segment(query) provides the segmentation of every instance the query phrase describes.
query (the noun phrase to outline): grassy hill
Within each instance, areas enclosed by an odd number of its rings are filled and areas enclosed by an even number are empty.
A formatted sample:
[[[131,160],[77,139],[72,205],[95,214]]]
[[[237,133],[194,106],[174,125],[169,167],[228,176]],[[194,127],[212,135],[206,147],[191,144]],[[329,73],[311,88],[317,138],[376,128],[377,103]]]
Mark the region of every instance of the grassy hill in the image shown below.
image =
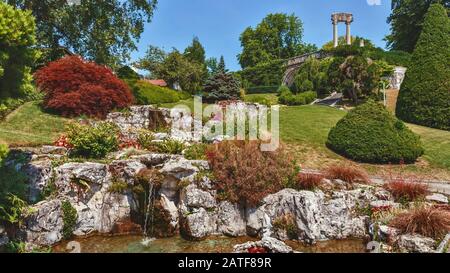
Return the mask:
[[[23,105],[7,116],[5,120],[0,122],[0,141],[8,144],[11,146],[36,146],[44,144],[51,144],[63,132],[65,127],[69,120],[61,117],[43,112],[38,102],[30,102]]]

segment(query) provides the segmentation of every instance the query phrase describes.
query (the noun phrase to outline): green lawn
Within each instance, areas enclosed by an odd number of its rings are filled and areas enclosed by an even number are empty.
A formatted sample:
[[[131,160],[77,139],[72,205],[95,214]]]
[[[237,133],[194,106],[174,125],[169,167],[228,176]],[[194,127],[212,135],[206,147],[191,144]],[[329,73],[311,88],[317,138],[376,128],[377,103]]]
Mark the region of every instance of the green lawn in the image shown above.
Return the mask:
[[[0,141],[8,144],[11,146],[34,146],[52,143],[64,130],[65,125],[67,124],[69,120],[50,114],[44,113],[41,109],[38,102],[29,102],[12,112],[5,120],[0,122]]]
[[[411,124],[408,124],[408,127],[413,131],[420,136],[424,145],[425,150],[425,154],[423,158],[425,159],[433,166],[446,168],[446,169],[450,170],[450,131],[439,130]]]

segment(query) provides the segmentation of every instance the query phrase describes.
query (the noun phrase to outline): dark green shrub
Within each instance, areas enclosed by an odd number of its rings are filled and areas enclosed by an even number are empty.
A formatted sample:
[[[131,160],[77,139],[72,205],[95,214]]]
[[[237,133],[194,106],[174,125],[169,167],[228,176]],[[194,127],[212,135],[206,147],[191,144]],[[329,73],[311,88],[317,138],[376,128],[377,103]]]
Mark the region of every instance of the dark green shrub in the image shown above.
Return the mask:
[[[419,137],[406,127],[404,123],[393,116],[384,106],[373,101],[368,102],[359,106],[352,110],[341,120],[337,124],[330,132],[326,143],[328,147],[339,154],[356,161],[381,164],[388,163],[412,163],[424,153]]]
[[[77,210],[73,207],[69,201],[64,201],[62,202],[63,222],[63,229],[62,234],[63,232],[63,238],[67,240],[71,238],[76,227],[78,215],[77,214]]]
[[[118,150],[119,144],[118,136],[119,132],[118,128],[113,124],[105,122],[101,122],[93,126],[77,124],[76,122],[69,125],[67,131],[68,131],[67,135],[69,142],[73,147],[72,155],[79,156],[90,158],[103,158],[109,153]]]
[[[234,75],[225,71],[219,71],[219,72],[210,77],[206,82],[204,88],[204,93],[203,97],[206,101],[211,102],[215,102],[223,100],[235,100],[240,98],[240,84],[238,80],[234,76]]]
[[[397,101],[396,113],[399,118],[405,121],[439,129],[450,130],[450,20],[444,7],[439,4],[433,4],[430,8],[425,18],[423,29],[413,54],[411,63]]]

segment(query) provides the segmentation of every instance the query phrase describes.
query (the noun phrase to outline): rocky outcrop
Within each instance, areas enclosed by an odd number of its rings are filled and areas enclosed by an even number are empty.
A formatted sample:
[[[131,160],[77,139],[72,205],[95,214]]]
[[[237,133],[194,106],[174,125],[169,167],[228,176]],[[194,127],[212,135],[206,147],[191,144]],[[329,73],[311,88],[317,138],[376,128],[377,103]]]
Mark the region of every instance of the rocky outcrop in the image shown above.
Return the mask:
[[[448,198],[445,195],[436,193],[431,195],[426,196],[426,200],[428,201],[437,203],[442,204],[448,204],[449,202]]]
[[[31,203],[37,202],[41,196],[42,191],[46,188],[51,181],[51,179],[54,179],[53,175],[53,171],[52,162],[49,160],[42,161],[34,161],[27,164],[22,167],[22,170],[28,178],[28,182],[29,186],[28,191],[28,198]]]
[[[397,244],[401,252],[414,253],[430,253],[435,251],[436,241],[431,238],[425,237],[420,235],[412,234],[407,234],[400,236]]]
[[[43,246],[52,245],[62,240],[63,222],[62,204],[61,200],[56,199],[49,201],[44,201],[37,204],[32,208],[33,213],[27,218],[25,223],[26,229],[22,230],[24,239],[29,243]]]
[[[146,129],[154,131],[163,128],[171,129],[170,130],[169,134],[163,133],[159,133],[155,136],[157,140],[163,140],[169,138],[184,142],[201,141],[201,130],[198,132],[193,132],[192,128],[201,128],[202,124],[202,120],[195,120],[190,113],[185,112],[183,109],[173,108],[175,109],[156,108],[150,105],[144,106],[131,106],[127,112],[120,112],[110,113],[107,117],[107,121],[117,124],[123,135],[135,140],[139,130]]]
[[[5,227],[2,225],[0,225],[0,248],[9,243],[9,238],[6,231]]]
[[[336,192],[331,198],[326,197],[323,192],[297,191],[291,189],[287,189],[277,193],[266,197],[263,201],[263,205],[257,209],[248,211],[247,220],[247,229],[250,234],[262,236],[263,231],[267,229],[271,230],[274,237],[272,225],[279,219],[288,216],[292,217],[294,222],[296,239],[311,243],[321,240],[334,239],[339,239],[351,237],[364,237],[366,234],[366,226],[367,216],[357,216],[354,210],[361,203],[367,203],[374,197],[367,193],[361,190]]]
[[[281,241],[274,238],[268,237],[264,237],[261,241],[253,242],[249,242],[242,244],[234,246],[233,251],[235,253],[250,253],[254,252],[271,253],[294,253],[293,249]]]

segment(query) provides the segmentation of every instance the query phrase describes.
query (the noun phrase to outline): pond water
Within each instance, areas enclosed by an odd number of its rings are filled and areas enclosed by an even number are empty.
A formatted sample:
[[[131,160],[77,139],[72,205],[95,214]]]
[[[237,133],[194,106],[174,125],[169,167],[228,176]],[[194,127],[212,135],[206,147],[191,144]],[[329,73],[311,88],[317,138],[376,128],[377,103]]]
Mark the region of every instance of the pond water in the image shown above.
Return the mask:
[[[143,236],[113,236],[111,237],[97,236],[75,240],[80,244],[81,253],[231,253],[234,245],[256,240],[255,238],[243,237],[238,238],[218,237],[212,237],[205,240],[196,242],[184,240],[182,237],[176,237],[160,239],[155,239],[147,244],[143,244]],[[336,240],[324,242],[320,242],[313,246],[307,246],[297,242],[286,242],[296,251],[308,253],[364,253],[366,248],[363,240],[351,239],[345,240]],[[60,253],[66,253],[72,251],[67,249],[69,242],[63,242],[53,247],[53,252]]]

